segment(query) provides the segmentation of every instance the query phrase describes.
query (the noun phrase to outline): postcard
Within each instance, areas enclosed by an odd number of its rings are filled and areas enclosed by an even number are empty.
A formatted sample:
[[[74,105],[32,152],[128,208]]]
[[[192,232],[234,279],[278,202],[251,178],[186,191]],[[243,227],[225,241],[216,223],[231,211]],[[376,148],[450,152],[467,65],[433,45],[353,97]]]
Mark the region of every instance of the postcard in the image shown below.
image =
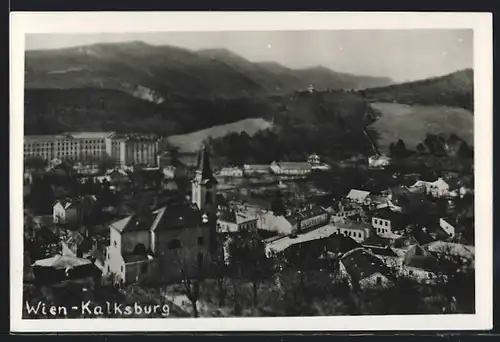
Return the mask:
[[[58,13],[13,13],[11,31],[11,185],[10,202],[11,328],[13,332],[274,331],[482,330],[492,328],[492,15],[487,13],[172,12],[62,12]]]

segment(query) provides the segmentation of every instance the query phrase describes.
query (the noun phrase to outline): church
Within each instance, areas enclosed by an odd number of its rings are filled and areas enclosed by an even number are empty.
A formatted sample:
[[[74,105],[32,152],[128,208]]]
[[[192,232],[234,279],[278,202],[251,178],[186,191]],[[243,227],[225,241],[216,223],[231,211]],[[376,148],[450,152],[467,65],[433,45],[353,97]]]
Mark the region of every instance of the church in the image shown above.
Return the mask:
[[[210,267],[212,258],[218,251],[216,226],[217,222],[216,211],[217,182],[213,174],[210,164],[210,158],[207,148],[203,147],[199,153],[197,169],[192,183],[191,196],[178,196],[159,209],[137,213],[110,224],[110,243],[106,250],[105,273],[112,282],[121,284],[126,283],[156,281],[174,282],[186,277],[199,277],[206,273]]]

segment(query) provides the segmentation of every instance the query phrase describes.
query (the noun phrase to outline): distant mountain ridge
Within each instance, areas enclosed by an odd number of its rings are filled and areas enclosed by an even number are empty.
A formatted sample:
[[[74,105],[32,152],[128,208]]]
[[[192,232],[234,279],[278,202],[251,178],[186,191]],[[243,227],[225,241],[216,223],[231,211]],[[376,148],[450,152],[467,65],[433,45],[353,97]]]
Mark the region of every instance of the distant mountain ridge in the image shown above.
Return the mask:
[[[328,89],[359,89],[389,85],[394,82],[388,78],[372,77],[338,73],[324,67],[296,70],[287,68],[276,63],[272,66],[268,63],[254,63],[226,49],[208,49],[196,51],[170,46],[155,46],[139,41],[122,43],[105,43],[51,50],[34,50],[25,52],[25,88],[30,89],[50,88],[54,89],[91,88],[119,90],[155,102],[161,102],[173,97],[196,98],[229,98],[281,94],[305,89],[311,85],[319,90]]]

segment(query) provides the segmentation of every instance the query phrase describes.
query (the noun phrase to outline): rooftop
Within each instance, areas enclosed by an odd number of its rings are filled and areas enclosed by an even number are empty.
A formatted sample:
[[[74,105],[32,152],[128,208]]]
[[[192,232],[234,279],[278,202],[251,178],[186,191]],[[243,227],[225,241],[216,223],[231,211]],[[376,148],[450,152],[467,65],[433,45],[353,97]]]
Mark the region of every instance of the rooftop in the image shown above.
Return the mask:
[[[221,210],[219,214],[219,220],[239,224],[255,220],[257,219],[257,217],[244,213],[238,210]]]
[[[379,273],[386,275],[388,274],[388,269],[382,260],[371,254],[363,248],[358,248],[346,254],[341,260],[348,274],[355,280],[359,281],[368,277],[374,274]]]
[[[370,193],[371,192],[360,190],[352,189],[345,198],[358,201],[364,201]]]
[[[362,242],[363,247],[364,246],[384,247],[390,246],[390,239],[383,237],[382,237],[378,235],[373,232],[369,237]]]
[[[296,237],[286,236],[282,238],[274,240],[270,242],[266,245],[266,249],[268,249],[278,253],[282,252],[290,246],[308,241],[329,237],[334,234],[337,230],[335,226],[329,225],[325,225],[325,226],[312,230],[308,232],[297,235]]]
[[[474,248],[470,246],[463,245],[463,244],[447,242],[443,241],[435,241],[426,245],[425,247],[428,251],[437,253],[441,253],[449,255],[459,256],[463,258],[470,259],[474,259]]]
[[[114,133],[112,132],[66,132],[59,135],[59,137],[62,137],[67,136],[76,139],[103,139],[108,137],[112,135]]]
[[[36,261],[33,265],[34,267],[38,266],[39,267],[50,267],[56,269],[64,269],[77,267],[91,264],[92,262],[89,260],[70,256],[56,255],[56,256],[49,258]]]

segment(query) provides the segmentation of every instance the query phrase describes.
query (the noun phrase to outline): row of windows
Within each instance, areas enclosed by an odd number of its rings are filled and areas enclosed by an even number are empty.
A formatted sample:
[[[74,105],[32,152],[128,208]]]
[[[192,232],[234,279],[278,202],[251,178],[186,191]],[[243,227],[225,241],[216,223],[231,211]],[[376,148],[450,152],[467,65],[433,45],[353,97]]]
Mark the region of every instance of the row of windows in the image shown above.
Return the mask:
[[[346,236],[357,238],[363,238],[363,234],[362,232],[354,231],[345,230],[341,230],[341,232],[340,233],[345,235]]]
[[[377,224],[382,225],[388,227],[389,225],[389,221],[381,219],[373,218],[374,225],[375,224]]]
[[[384,233],[388,232],[388,229],[381,228],[377,228],[377,233]]]

